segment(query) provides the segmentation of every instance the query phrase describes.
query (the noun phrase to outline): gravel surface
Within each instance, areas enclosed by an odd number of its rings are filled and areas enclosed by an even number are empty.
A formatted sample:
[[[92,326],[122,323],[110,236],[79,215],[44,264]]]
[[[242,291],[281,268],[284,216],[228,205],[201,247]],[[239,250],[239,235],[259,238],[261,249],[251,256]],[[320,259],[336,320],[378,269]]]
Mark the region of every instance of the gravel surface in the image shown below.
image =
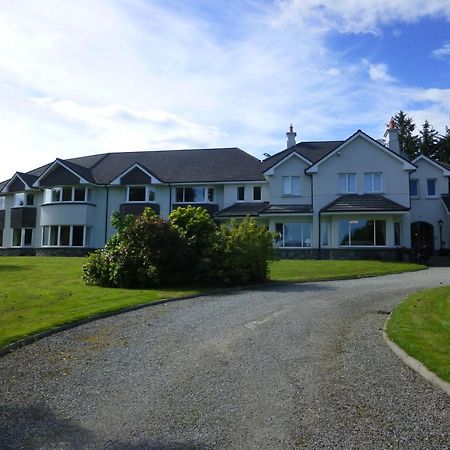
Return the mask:
[[[192,449],[228,448],[245,449],[323,448],[344,449],[450,449],[450,398],[403,365],[382,341],[382,327],[393,306],[414,290],[450,283],[450,269],[436,269],[412,273],[366,279],[287,285],[199,298],[151,307],[88,324],[50,337],[0,358],[0,449],[36,448],[81,449]]]

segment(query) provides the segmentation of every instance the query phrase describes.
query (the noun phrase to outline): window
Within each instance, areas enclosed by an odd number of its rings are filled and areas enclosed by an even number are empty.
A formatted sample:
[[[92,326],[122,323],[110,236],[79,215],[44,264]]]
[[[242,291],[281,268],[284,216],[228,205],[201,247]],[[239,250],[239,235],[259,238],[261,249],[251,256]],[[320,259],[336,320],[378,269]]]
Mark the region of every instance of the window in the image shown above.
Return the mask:
[[[435,197],[436,195],[436,179],[427,179],[427,193],[428,197]]]
[[[383,220],[372,220],[357,219],[353,220],[342,220],[339,224],[339,245],[344,246],[382,246],[386,245],[386,222]]]
[[[339,175],[339,192],[344,193],[356,193],[356,174],[354,173],[342,173],[340,174]]]
[[[400,246],[401,244],[401,223],[399,222],[394,222],[394,245],[396,246]]]
[[[26,196],[26,205],[29,206],[34,206],[34,194],[32,193],[27,193]]]
[[[254,186],[253,189],[253,200],[258,201],[262,200],[261,199],[261,187],[259,186]]]
[[[417,179],[410,179],[410,195],[413,197],[417,197],[419,194],[419,180]]]
[[[311,247],[311,223],[286,223],[282,224],[280,223],[275,225],[276,232],[278,233],[278,237],[276,241],[279,246],[286,247]]]
[[[25,202],[25,195],[22,191],[21,193],[15,193],[14,196],[14,207],[24,206]]]
[[[237,189],[237,201],[244,201],[245,197],[245,187],[243,186],[238,186]]]
[[[328,222],[322,222],[321,227],[321,245],[325,247],[328,247],[329,245],[329,231],[330,227]]]
[[[366,193],[370,193],[381,192],[382,190],[382,174],[379,172],[375,172],[371,173],[365,173],[364,176],[364,189]]]
[[[75,187],[67,186],[65,187],[55,187],[50,190],[46,190],[45,195],[46,202],[50,201],[54,203],[57,202],[82,202],[89,201],[90,197],[90,189],[86,187]]]
[[[196,187],[182,187],[180,188],[176,188],[176,203],[200,203],[209,202],[213,201],[214,197],[214,188]]]
[[[72,246],[81,247],[85,245],[84,243],[87,227],[75,225],[74,226],[64,225],[57,225],[53,226],[43,226],[42,243],[43,246]]]
[[[131,202],[144,202],[146,199],[146,188],[142,186],[135,186],[133,187],[129,187],[128,190],[128,201]]]
[[[3,245],[3,229],[0,229],[0,247],[4,246]]]
[[[18,229],[13,229],[12,242],[12,246],[18,247],[25,246],[31,246],[32,244],[33,230],[29,228],[22,228]]]
[[[0,210],[4,210],[6,206],[6,200],[4,196],[0,196]]]
[[[300,195],[300,176],[283,176],[282,179],[282,191],[283,195]]]

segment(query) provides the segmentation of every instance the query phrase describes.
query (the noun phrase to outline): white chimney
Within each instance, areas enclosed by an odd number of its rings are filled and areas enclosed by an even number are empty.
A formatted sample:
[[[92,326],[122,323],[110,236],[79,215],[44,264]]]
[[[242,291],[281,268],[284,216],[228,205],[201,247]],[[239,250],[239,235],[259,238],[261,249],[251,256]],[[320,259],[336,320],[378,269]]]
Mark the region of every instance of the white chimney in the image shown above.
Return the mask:
[[[393,118],[391,118],[390,122],[386,131],[384,134],[386,145],[389,149],[398,154],[400,154],[400,147],[398,135],[398,131],[396,127],[395,122]]]
[[[289,148],[296,145],[296,137],[297,133],[293,131],[293,126],[291,123],[289,130],[286,134],[287,138],[287,148]]]

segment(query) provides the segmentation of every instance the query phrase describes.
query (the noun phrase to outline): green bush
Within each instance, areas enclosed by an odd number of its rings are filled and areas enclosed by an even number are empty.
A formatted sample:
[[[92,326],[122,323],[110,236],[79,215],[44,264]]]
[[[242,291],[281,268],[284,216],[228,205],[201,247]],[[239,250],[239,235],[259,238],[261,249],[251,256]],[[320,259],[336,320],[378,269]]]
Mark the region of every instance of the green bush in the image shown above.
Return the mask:
[[[147,287],[180,285],[239,284],[265,281],[268,274],[268,262],[272,257],[272,242],[274,235],[248,217],[240,223],[233,222],[230,226],[217,226],[205,209],[190,207],[179,208],[171,213],[169,222],[162,219],[151,209],[146,208],[141,216],[124,216],[115,212],[111,221],[118,231],[108,242],[104,249],[91,253],[83,267],[83,278],[86,283],[114,287],[143,288]]]

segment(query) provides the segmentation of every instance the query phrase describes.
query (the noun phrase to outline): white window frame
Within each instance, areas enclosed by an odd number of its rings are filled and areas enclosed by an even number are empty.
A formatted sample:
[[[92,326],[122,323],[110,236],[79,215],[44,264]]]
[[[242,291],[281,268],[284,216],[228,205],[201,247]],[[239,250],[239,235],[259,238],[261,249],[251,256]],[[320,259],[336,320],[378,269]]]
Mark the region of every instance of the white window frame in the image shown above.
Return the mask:
[[[6,197],[4,196],[0,196],[0,210],[5,210],[6,208]]]
[[[283,226],[283,232],[281,238],[277,242],[278,246],[284,248],[301,248],[308,249],[312,248],[312,235],[313,231],[311,222],[280,222]],[[309,226],[309,245],[291,246],[285,246],[286,225],[301,225],[301,232],[300,241],[302,245],[305,240],[303,237],[304,231],[304,227],[305,225]]]
[[[175,187],[175,203],[179,204],[184,203],[189,204],[196,203],[200,204],[209,203],[214,203],[216,193],[214,187],[205,185],[200,186],[179,186]],[[203,189],[204,191],[203,201],[194,201],[196,200],[188,201],[186,199],[186,189]],[[177,189],[183,189],[183,196],[182,194],[183,200],[178,202],[177,196]]]
[[[435,198],[438,196],[437,193],[437,179],[435,178],[427,178],[426,181],[426,187],[427,197],[430,198]],[[429,191],[429,184],[427,184],[431,181],[435,182],[434,183],[434,194],[430,194]]]
[[[34,237],[33,228],[27,227],[23,227],[21,228],[14,228],[12,229],[11,238],[11,247],[17,248],[22,247],[32,247],[33,245],[33,241]],[[14,231],[17,230],[21,230],[20,245],[14,245]],[[25,245],[25,236],[26,230],[31,230],[31,243]]]
[[[382,172],[365,172],[364,175],[364,192],[367,193],[379,193],[383,192],[383,181]],[[379,177],[379,189],[376,188],[376,182],[375,184],[376,177]]]
[[[339,192],[343,194],[352,194],[356,193],[357,189],[356,188],[356,173],[339,173]],[[350,180],[353,179],[353,183],[354,187],[352,190]]]
[[[388,221],[385,219],[376,219],[368,218],[370,219],[362,218],[355,218],[351,219],[341,219],[348,222],[348,228],[349,244],[345,245],[340,243],[340,237],[338,232],[338,239],[339,247],[346,248],[352,247],[353,248],[386,248],[388,240],[387,237],[387,225]],[[373,234],[373,245],[367,244],[369,245],[353,245],[351,237],[351,229],[352,229],[351,225],[354,223],[358,223],[360,220],[369,221],[374,221]],[[376,245],[376,222],[384,222],[385,230],[385,245]],[[338,225],[340,228],[340,223]]]
[[[82,186],[56,186],[46,190],[49,192],[49,199],[47,195],[46,196],[47,200],[49,200],[49,203],[85,203],[90,201],[91,191],[90,187]],[[75,200],[75,189],[79,190],[83,189],[85,194],[84,196],[84,200]],[[63,200],[63,189],[71,189],[71,200]],[[54,200],[53,192],[59,191],[59,200]]]
[[[46,225],[42,227],[41,240],[42,247],[49,247],[76,248],[82,248],[87,247],[88,242],[87,241],[88,226],[82,225]],[[77,245],[73,245],[73,227],[83,227],[83,243],[81,246]],[[70,227],[69,236],[69,245],[61,245],[61,227]],[[57,227],[57,244],[52,244],[50,243],[52,227]],[[46,244],[44,239],[46,233]]]
[[[283,176],[282,179],[282,195],[285,196],[301,196],[301,177],[298,175],[293,175],[289,176]]]
[[[410,193],[411,197],[416,198],[418,198],[420,195],[420,186],[419,179],[415,178],[411,178],[410,181]],[[412,194],[411,191],[411,184],[414,183],[416,184],[416,194]]]
[[[156,193],[155,189],[150,186],[146,185],[129,185],[131,186],[127,186],[126,198],[126,202],[129,203],[152,203],[156,201]],[[130,200],[130,188],[145,188],[145,196],[144,200],[140,200],[134,201],[135,200]],[[150,199],[150,193],[154,194],[152,195],[153,199]]]

